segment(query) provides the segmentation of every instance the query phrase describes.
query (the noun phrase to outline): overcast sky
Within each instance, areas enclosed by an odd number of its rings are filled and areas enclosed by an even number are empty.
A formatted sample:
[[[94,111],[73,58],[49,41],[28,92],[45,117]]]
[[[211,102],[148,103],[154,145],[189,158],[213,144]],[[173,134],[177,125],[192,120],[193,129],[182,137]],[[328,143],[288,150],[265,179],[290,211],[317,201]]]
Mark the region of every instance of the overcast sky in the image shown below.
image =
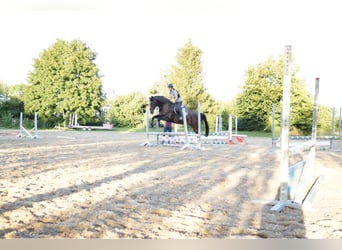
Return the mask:
[[[227,101],[234,97],[243,82],[248,65],[255,65],[271,56],[277,57],[284,54],[285,45],[292,45],[292,53],[300,70],[298,76],[305,80],[309,91],[313,93],[315,77],[320,77],[320,102],[326,105],[338,107],[342,106],[340,85],[341,79],[342,41],[340,33],[340,25],[342,21],[338,0],[206,0],[36,0],[9,0],[0,2],[0,25],[1,29],[0,48],[0,80],[8,84],[26,83],[28,72],[32,70],[33,58],[39,57],[39,53],[53,44],[57,38],[68,40],[79,39],[87,43],[98,55],[95,62],[104,76],[103,83],[106,91],[114,90],[118,94],[126,94],[132,91],[141,91],[146,94],[149,87],[160,80],[161,74],[176,62],[176,52],[191,38],[194,45],[203,51],[202,57],[205,87],[216,99]]]

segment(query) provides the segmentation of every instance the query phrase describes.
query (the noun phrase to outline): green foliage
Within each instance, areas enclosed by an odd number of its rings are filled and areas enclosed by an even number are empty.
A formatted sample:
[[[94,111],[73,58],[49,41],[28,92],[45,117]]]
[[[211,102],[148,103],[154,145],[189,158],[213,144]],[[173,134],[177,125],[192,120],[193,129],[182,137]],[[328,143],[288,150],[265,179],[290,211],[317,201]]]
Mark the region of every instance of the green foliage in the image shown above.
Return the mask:
[[[301,134],[309,134],[312,132],[313,110],[313,98],[307,91],[304,85],[300,81],[295,78],[292,79],[291,94],[291,106],[290,123],[293,130],[297,130],[301,131]]]
[[[117,97],[109,103],[110,109],[106,115],[106,119],[116,127],[144,127],[146,123],[145,122],[145,117],[147,101],[145,96],[140,92],[133,92],[127,95]]]
[[[11,128],[14,126],[13,121],[13,116],[11,112],[7,111],[0,111],[0,127]]]
[[[0,101],[1,103],[2,99],[3,99],[7,98],[9,94],[9,86],[8,86],[2,81],[0,81],[0,99],[1,97]]]
[[[17,125],[13,123],[13,118],[19,118],[20,108],[21,106],[21,102],[18,98],[14,97],[7,97],[9,98],[5,101],[0,101],[0,122],[1,126],[3,126],[7,128],[11,128],[15,126]]]
[[[319,105],[318,110],[318,118],[317,124],[318,122],[317,131],[318,135],[329,135],[331,134],[332,120],[332,115],[333,109],[322,105]],[[334,123],[335,131],[337,127],[338,129],[338,117],[336,117],[336,109],[335,111],[335,125]]]
[[[280,121],[280,105],[282,97],[283,70],[284,66],[283,58],[281,57],[277,60],[270,57],[264,62],[260,63],[256,66],[250,66],[246,72],[246,80],[241,92],[236,99],[236,105],[239,118],[239,126],[244,130],[271,130],[272,104],[277,104],[277,114],[276,119],[279,125]],[[308,93],[303,84],[295,75],[298,70],[294,70],[291,80],[291,123],[292,127],[304,132],[308,132],[312,126],[312,115],[313,103],[312,98]]]
[[[37,111],[40,118],[55,122],[66,122],[72,113],[77,113],[79,122],[82,124],[96,121],[99,112],[103,102],[102,83],[98,73],[99,70],[94,62],[96,55],[86,44],[78,40],[68,42],[61,40],[57,40],[52,46],[42,52],[39,58],[34,59],[34,70],[29,73],[29,85],[25,94],[25,104],[27,112],[32,113]]]
[[[164,88],[167,89],[166,83],[169,82],[173,83],[175,87],[180,93],[183,100],[183,104],[190,109],[197,110],[199,101],[201,105],[201,112],[206,113],[210,128],[213,128],[215,121],[215,117],[218,112],[218,105],[203,85],[203,77],[204,77],[201,59],[202,51],[198,47],[194,46],[191,39],[183,47],[178,49],[176,57],[177,64],[171,66],[170,73],[163,78]]]
[[[154,83],[152,87],[148,90],[148,92],[150,96],[155,95],[160,95],[168,97],[169,96],[169,92],[167,87],[166,87],[169,82],[170,82],[167,77],[168,72],[162,72],[159,81]]]
[[[10,97],[9,99],[3,102],[0,102],[0,112],[9,112],[15,117],[19,117],[20,109],[20,102],[21,102],[18,98],[14,97]]]
[[[267,61],[256,66],[250,66],[247,70],[245,84],[243,87],[243,92],[238,95],[237,100],[237,104],[239,119],[240,120],[239,125],[245,130],[264,130],[271,112],[272,103],[279,103],[281,98],[282,84],[282,74],[283,64],[282,60],[276,61],[270,56]]]
[[[16,126],[17,124],[14,123],[14,118],[19,118],[19,114],[21,110],[22,105],[21,104],[20,96],[18,96],[14,95],[12,89],[14,89],[14,87],[6,85],[4,82],[0,81],[0,126],[6,127],[7,128],[11,128]]]

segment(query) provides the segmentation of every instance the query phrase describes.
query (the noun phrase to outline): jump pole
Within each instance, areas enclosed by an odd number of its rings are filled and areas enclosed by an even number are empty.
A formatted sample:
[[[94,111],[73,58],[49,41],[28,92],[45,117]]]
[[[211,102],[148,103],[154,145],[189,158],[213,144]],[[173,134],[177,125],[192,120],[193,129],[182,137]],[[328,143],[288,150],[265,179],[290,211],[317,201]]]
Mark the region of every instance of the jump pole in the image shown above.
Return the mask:
[[[274,102],[272,105],[272,149],[273,151],[276,145],[275,140],[276,140],[275,135],[275,107],[276,109]]]
[[[283,93],[282,114],[282,118],[280,143],[280,182],[279,201],[276,201],[274,206],[271,209],[271,211],[276,211],[278,212],[284,209],[286,206],[294,208],[301,208],[300,204],[288,200],[288,176],[289,154],[289,140],[290,118],[290,109],[291,87],[291,45],[286,45],[285,48],[284,69],[283,86]]]
[[[37,118],[37,112],[35,112],[34,115],[34,138],[33,136],[34,139],[38,138],[38,133]]]
[[[219,133],[222,133],[222,116],[220,113],[219,118]]]
[[[311,206],[311,201],[316,191],[317,185],[320,177],[316,177],[317,173],[315,161],[316,153],[317,134],[318,114],[318,106],[319,86],[319,82],[320,78],[317,77],[315,80],[315,88],[314,103],[313,116],[312,131],[312,135],[311,140],[313,145],[310,149],[308,156],[307,162],[304,169],[303,174],[304,177],[299,184],[297,189],[298,189],[295,199],[296,202],[302,202],[304,206],[308,207]],[[310,187],[307,193],[306,191],[307,186],[311,186]],[[313,185],[310,181],[314,178]]]
[[[16,136],[19,137],[23,137],[24,135],[23,130],[24,132],[23,127],[23,114],[24,113],[20,112],[20,125],[18,126],[20,126],[18,135]]]
[[[190,144],[188,134],[187,124],[185,108],[183,105],[182,109],[183,123],[185,135],[186,141],[185,145],[180,149],[183,150],[186,148],[195,149],[196,147],[194,145]]]
[[[200,102],[198,102],[198,142],[200,148],[201,146],[201,115]]]
[[[330,147],[331,150],[333,145],[333,140],[335,133],[335,108],[333,108],[332,111],[332,117],[331,132]]]
[[[218,116],[216,116],[215,125],[215,132],[217,135],[218,131]]]
[[[229,126],[228,130],[229,134],[229,143],[232,144],[233,143],[232,138],[232,116],[230,113],[229,118],[229,122],[228,120]]]
[[[152,146],[152,145],[149,140],[149,116],[148,111],[149,113],[148,107],[146,107],[146,141],[140,145],[145,146]]]
[[[238,118],[236,115],[235,120],[235,135],[239,134],[238,133]]]

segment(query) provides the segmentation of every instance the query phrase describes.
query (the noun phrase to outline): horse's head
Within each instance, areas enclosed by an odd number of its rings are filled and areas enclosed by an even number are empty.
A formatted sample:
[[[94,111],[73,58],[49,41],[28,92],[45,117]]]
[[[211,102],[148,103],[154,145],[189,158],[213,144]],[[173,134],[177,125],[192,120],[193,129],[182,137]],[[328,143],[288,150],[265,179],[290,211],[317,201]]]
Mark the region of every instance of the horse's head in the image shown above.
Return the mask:
[[[152,95],[150,98],[149,96],[150,106],[150,113],[153,114],[155,109],[157,106],[158,105],[156,101]]]
[[[164,107],[173,103],[170,100],[163,96],[151,96],[150,98],[149,96],[150,106],[150,111],[152,114],[157,106],[159,108],[159,112],[162,112],[163,109],[165,113],[166,109],[168,112],[168,109]]]

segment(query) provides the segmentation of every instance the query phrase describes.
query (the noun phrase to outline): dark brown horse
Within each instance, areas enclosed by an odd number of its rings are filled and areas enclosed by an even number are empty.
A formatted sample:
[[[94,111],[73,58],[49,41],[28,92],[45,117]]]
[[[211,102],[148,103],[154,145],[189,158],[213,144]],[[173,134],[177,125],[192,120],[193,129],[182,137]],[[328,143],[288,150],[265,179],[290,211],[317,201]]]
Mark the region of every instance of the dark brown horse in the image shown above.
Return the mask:
[[[175,104],[170,101],[170,100],[163,96],[152,96],[149,98],[150,102],[150,111],[153,115],[153,113],[156,107],[159,107],[159,114],[153,116],[151,121],[151,125],[153,128],[153,123],[154,119],[173,122],[174,123],[183,125],[183,120],[180,119],[178,114],[176,114],[175,108]],[[195,133],[198,133],[198,112],[193,110],[186,110],[187,116],[186,115],[187,123],[190,127],[191,126]],[[209,127],[207,119],[205,115],[206,114],[200,113],[201,121],[203,121],[205,125],[205,136],[208,136],[209,132]]]

